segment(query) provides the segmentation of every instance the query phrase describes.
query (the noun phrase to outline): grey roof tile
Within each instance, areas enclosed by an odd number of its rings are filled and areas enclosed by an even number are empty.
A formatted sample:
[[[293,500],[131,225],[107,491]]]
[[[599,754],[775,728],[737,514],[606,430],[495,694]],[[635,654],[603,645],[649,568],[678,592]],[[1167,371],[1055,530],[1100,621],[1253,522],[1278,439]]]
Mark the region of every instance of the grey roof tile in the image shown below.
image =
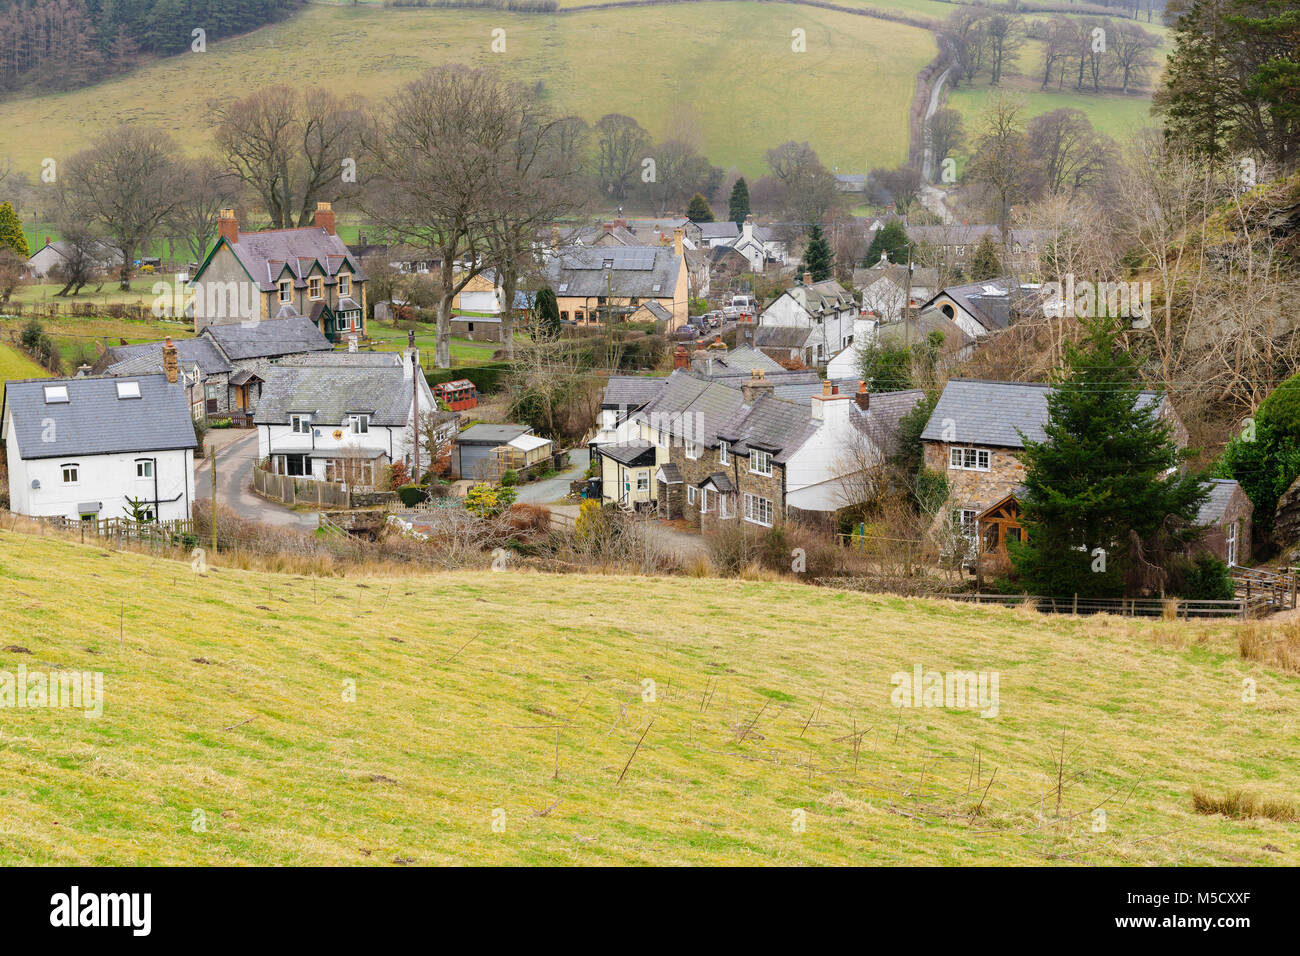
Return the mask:
[[[273,319],[246,324],[209,325],[199,335],[210,337],[231,361],[254,358],[273,357],[302,352],[332,350],[332,345],[312,322],[304,316],[282,319]]]
[[[109,347],[94,365],[94,372],[117,376],[163,372],[162,352],[165,342],[159,342]],[[173,340],[179,363],[185,367],[197,365],[205,375],[228,373],[232,368],[211,340],[203,338]]]
[[[263,372],[263,386],[254,417],[255,424],[287,423],[292,413],[311,413],[314,423],[340,425],[350,413],[368,413],[373,425],[397,427],[406,425],[410,418],[412,397],[411,384],[403,369],[395,367],[380,368],[301,367],[275,366]]]
[[[186,391],[181,384],[170,384],[162,373],[125,377],[91,377],[72,379],[40,379],[6,382],[5,397],[6,413],[12,416],[20,455],[27,460],[61,457],[195,448],[197,444]],[[47,403],[44,389],[54,384],[67,388],[68,402]],[[140,398],[119,398],[117,385],[133,380],[139,384]]]

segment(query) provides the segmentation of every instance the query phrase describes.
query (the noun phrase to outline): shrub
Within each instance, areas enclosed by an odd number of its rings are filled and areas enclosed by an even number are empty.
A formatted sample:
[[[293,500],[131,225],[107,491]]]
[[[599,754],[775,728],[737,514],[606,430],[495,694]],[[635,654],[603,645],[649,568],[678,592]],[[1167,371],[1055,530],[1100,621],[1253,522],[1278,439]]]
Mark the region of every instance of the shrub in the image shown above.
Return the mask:
[[[470,488],[465,497],[465,507],[470,513],[483,517],[494,517],[507,509],[514,503],[516,496],[514,489],[491,485],[486,483],[479,483]]]
[[[514,503],[505,514],[506,525],[513,532],[525,535],[538,535],[547,533],[550,528],[550,510],[543,506],[524,503]]]
[[[428,496],[426,491],[417,485],[407,484],[397,487],[397,494],[399,498],[405,506],[410,507],[414,506],[426,500]]]
[[[518,482],[518,475],[516,471],[512,469],[507,469],[502,474],[500,483],[502,487],[514,487]]]

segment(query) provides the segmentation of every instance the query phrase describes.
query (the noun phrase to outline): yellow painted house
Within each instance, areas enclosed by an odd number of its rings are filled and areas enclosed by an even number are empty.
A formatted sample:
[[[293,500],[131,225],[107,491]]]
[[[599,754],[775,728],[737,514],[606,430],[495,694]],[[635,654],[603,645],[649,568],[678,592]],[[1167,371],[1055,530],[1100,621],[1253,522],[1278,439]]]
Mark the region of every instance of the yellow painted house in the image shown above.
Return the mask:
[[[688,322],[689,298],[688,273],[684,257],[682,230],[677,229],[670,245],[644,246],[579,247],[557,251],[547,264],[547,278],[556,296],[561,320],[582,324],[603,323],[611,307],[618,321],[662,318],[666,331],[671,332]]]

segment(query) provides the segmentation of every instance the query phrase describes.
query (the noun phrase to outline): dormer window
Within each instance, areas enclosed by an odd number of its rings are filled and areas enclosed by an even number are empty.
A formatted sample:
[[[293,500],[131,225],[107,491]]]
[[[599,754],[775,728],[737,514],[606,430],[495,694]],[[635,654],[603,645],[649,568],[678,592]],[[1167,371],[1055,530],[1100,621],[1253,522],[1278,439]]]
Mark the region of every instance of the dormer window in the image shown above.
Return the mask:
[[[369,414],[358,414],[350,416],[349,421],[353,434],[368,434]]]
[[[303,414],[296,414],[291,416],[291,431],[296,434],[310,434],[311,430],[311,416]]]
[[[66,385],[50,385],[44,387],[45,402],[48,404],[63,403],[69,403],[69,397]]]
[[[315,300],[323,297],[323,279],[319,276],[313,276],[308,279],[308,290],[309,298]]]
[[[141,394],[138,381],[120,381],[116,383],[117,398],[122,399],[137,399],[141,398]]]
[[[287,279],[279,282],[278,286],[280,303],[291,303],[293,286],[292,280]]]
[[[338,291],[340,296],[349,296],[351,293],[351,275],[341,273],[338,277]]]

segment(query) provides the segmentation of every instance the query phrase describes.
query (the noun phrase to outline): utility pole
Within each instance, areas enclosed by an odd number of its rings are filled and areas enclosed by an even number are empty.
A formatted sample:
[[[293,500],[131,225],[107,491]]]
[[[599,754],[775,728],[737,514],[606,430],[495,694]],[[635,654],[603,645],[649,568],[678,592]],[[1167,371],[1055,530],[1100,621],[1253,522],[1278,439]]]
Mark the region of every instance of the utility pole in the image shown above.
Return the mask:
[[[210,471],[211,475],[211,501],[210,514],[211,536],[211,549],[214,556],[217,552],[217,450],[213,446],[211,453]]]
[[[908,247],[907,274],[905,286],[905,297],[902,306],[905,325],[905,344],[910,351],[910,325],[911,321],[910,312],[910,297],[912,281],[912,254],[910,242]]]
[[[609,372],[612,376],[614,370],[613,321],[612,288],[612,270],[607,268],[606,273],[607,290],[606,301],[607,354],[607,361],[609,368]]]
[[[415,345],[415,334],[413,329],[408,331],[408,343],[411,355],[413,395],[412,433],[413,449],[413,471],[412,482],[418,486],[420,482],[420,466],[418,404],[418,376],[422,374]]]

